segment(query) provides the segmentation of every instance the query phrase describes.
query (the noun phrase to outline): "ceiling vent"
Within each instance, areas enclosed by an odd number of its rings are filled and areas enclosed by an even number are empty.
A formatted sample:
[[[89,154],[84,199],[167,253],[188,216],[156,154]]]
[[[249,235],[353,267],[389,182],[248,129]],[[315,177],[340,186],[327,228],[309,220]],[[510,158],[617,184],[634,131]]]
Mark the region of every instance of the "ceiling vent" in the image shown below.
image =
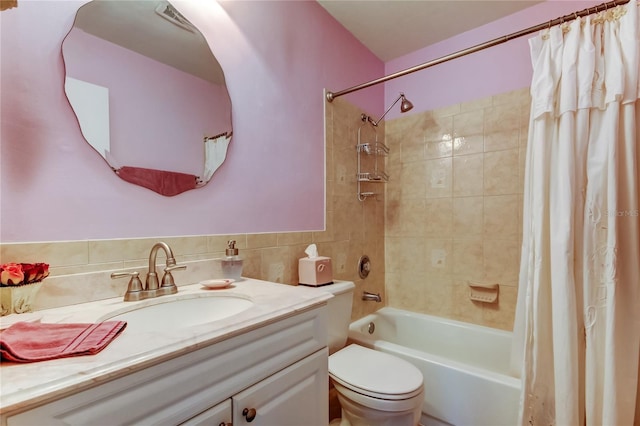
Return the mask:
[[[157,6],[155,10],[156,13],[173,24],[193,33],[195,33],[197,30],[193,24],[189,21],[173,6],[166,1],[160,1]]]

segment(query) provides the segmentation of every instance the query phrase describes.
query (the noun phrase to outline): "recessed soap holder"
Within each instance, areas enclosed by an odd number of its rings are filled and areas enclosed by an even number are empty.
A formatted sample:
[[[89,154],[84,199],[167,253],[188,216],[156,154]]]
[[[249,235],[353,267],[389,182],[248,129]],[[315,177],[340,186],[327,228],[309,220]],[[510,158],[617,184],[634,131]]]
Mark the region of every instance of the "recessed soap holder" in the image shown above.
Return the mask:
[[[486,284],[472,281],[468,281],[469,290],[469,296],[470,300],[476,301],[484,303],[495,303],[498,301],[499,289],[499,284]]]

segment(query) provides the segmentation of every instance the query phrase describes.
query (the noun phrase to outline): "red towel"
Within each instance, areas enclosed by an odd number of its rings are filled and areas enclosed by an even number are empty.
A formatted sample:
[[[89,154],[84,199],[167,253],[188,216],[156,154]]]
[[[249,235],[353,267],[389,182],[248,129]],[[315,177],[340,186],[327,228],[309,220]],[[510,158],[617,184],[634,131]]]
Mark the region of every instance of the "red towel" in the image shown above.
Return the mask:
[[[124,166],[116,171],[123,180],[145,187],[165,196],[173,196],[188,190],[196,188],[196,175],[160,170],[137,167]]]
[[[30,362],[47,360],[66,357],[96,354],[107,346],[127,326],[125,321],[108,321],[95,324],[86,324],[82,323],[68,324],[17,322],[0,333],[0,354],[3,360],[18,362]]]

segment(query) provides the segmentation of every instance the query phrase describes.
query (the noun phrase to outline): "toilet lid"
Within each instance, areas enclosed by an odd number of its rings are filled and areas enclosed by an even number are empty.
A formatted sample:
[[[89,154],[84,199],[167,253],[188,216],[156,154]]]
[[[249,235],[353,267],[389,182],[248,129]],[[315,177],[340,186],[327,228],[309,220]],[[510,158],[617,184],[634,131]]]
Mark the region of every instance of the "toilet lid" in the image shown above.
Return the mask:
[[[359,389],[368,393],[391,396],[408,395],[421,390],[423,382],[423,377],[419,369],[410,363],[393,355],[352,344],[331,355],[328,362],[329,373],[333,378],[356,391]]]

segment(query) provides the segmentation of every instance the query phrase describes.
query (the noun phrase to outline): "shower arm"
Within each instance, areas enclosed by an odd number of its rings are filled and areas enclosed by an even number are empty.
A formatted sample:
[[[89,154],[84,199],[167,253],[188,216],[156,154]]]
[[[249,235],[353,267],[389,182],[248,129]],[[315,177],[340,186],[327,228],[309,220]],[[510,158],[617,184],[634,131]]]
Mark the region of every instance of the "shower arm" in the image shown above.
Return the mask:
[[[398,97],[384,113],[379,119],[375,121],[369,116],[365,114],[362,114],[361,119],[362,117],[362,121],[366,121],[370,122],[373,126],[378,127],[379,122],[383,119],[386,115],[395,105],[399,101],[405,97],[404,93],[400,93]]]
[[[396,104],[397,104],[400,99],[402,99],[402,103],[400,105],[400,112],[404,113],[412,109],[413,105],[404,95],[404,93],[400,92],[400,95],[382,115],[376,122],[369,116],[365,114],[361,114],[362,121],[367,121],[373,125],[374,127],[378,127],[378,125],[391,109]]]

